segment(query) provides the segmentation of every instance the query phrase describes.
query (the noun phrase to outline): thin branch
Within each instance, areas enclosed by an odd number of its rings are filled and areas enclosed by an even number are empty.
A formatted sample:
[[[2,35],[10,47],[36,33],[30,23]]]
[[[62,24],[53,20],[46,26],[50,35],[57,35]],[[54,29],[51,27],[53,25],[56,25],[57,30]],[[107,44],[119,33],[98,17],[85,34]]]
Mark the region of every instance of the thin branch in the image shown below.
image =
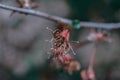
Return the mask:
[[[94,68],[93,67],[95,59],[96,51],[97,47],[96,49],[96,42],[94,45],[93,51],[91,55],[89,65],[88,69]]]
[[[111,29],[116,29],[120,28],[120,23],[99,23],[95,22],[97,23],[93,22],[81,22],[81,26],[93,28],[101,28],[110,30]]]
[[[19,12],[23,13],[27,14],[26,13],[30,15],[41,17],[49,20],[56,21],[60,21],[65,22],[70,24],[71,23],[73,22],[71,20],[62,18],[57,16],[53,16],[43,12],[31,9],[27,9],[14,7],[6,5],[0,4],[0,8],[6,9],[7,10]]]
[[[60,21],[66,23],[67,23],[73,26],[73,28],[76,28],[77,25],[77,29],[81,28],[82,27],[97,28],[101,28],[110,30],[108,29],[115,29],[120,28],[120,23],[103,23],[91,22],[87,22],[77,21],[77,22],[73,20],[68,19],[56,16],[53,16],[43,12],[30,9],[23,9],[10,6],[6,5],[0,4],[0,8],[12,11],[20,12],[29,14],[30,15],[41,17],[49,20],[56,21],[54,22]],[[75,24],[76,25],[73,24],[74,22]]]

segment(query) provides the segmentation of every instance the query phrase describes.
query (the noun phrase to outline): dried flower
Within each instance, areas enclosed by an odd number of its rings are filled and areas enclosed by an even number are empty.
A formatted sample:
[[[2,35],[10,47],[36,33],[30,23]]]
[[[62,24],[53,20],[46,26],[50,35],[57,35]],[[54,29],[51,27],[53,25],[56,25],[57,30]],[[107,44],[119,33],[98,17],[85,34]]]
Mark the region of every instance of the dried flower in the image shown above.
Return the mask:
[[[59,24],[55,30],[54,31],[48,28],[46,28],[53,32],[53,37],[50,42],[52,43],[52,51],[51,49],[52,55],[51,53],[52,57],[53,58],[55,58],[53,59],[59,62],[57,63],[60,63],[64,70],[65,69],[69,74],[73,74],[71,73],[78,71],[80,69],[80,65],[79,62],[73,60],[72,56],[69,54],[68,53],[71,49],[73,52],[74,54],[74,52],[69,42],[70,34],[71,30],[71,26],[65,23],[61,22],[57,23]]]
[[[60,23],[57,24],[59,24],[55,30],[54,31],[50,30],[53,32],[53,38],[51,39],[52,47],[52,55],[55,57],[61,57],[61,55],[63,59],[63,55],[67,54],[70,49],[72,49],[69,42],[70,34],[71,30],[71,26],[65,23],[58,22]]]

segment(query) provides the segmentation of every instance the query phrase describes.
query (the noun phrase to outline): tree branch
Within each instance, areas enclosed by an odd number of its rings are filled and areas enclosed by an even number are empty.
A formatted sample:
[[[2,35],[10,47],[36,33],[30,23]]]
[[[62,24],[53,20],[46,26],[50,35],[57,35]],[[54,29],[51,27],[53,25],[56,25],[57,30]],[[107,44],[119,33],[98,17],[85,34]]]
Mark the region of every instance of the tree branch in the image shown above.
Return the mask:
[[[92,28],[96,28],[109,29],[107,30],[111,29],[115,29],[120,28],[120,23],[104,23],[90,22],[84,22],[76,20],[72,20],[60,17],[56,16],[53,16],[43,12],[30,9],[26,9],[18,8],[6,5],[0,4],[0,8],[13,11],[19,12],[26,13],[30,15],[41,17],[46,19],[51,20],[55,22],[61,21],[62,22],[67,23],[73,26],[73,28],[74,28],[78,29],[82,27]]]

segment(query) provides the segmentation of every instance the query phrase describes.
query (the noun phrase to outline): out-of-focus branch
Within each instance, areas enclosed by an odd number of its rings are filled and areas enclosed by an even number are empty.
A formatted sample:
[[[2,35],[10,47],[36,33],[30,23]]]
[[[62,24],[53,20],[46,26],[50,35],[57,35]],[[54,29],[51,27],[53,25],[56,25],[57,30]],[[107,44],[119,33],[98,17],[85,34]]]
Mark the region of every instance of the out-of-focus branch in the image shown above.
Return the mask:
[[[30,15],[41,17],[46,19],[51,20],[56,22],[59,21],[67,23],[73,26],[73,28],[77,28],[78,29],[82,27],[97,28],[109,29],[107,30],[111,29],[115,29],[120,28],[120,23],[104,23],[90,22],[84,22],[76,20],[72,20],[60,17],[56,16],[53,16],[43,12],[30,9],[23,9],[19,8],[6,5],[0,4],[0,8],[13,11],[19,12],[26,13]]]
[[[96,51],[97,47],[95,43],[94,46],[93,51],[90,58],[89,66],[88,69],[91,68],[93,68],[94,63],[95,59]]]
[[[0,4],[0,8],[6,9],[7,10],[19,12],[26,13],[30,15],[41,17],[49,20],[56,21],[60,21],[68,23],[71,23],[73,21],[66,19],[56,16],[53,16],[43,12],[34,10],[32,9],[27,9],[14,7],[6,5]]]

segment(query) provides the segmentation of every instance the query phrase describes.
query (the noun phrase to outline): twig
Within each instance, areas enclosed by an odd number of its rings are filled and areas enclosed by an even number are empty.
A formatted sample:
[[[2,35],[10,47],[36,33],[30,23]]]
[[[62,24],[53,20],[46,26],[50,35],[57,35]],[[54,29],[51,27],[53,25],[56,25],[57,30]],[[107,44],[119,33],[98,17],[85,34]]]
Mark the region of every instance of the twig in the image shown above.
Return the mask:
[[[88,70],[89,69],[93,68],[95,58],[96,52],[96,44],[94,44],[93,52],[92,53],[90,59]]]
[[[27,9],[14,7],[6,5],[0,4],[0,8],[6,9],[7,10],[19,12],[23,13],[27,14],[26,13],[30,15],[41,17],[49,20],[56,21],[60,21],[65,22],[70,24],[72,21],[67,19],[62,18],[57,16],[53,16],[43,12],[31,9]]]
[[[46,19],[51,20],[56,22],[59,21],[67,23],[73,26],[73,28],[75,28],[79,29],[81,27],[98,28],[109,29],[107,30],[111,29],[115,29],[120,28],[120,23],[104,23],[90,22],[86,22],[78,21],[74,20],[76,21],[68,19],[56,16],[53,16],[43,12],[30,9],[23,9],[10,6],[6,5],[0,4],[0,8],[13,11],[19,12],[26,13],[30,15],[41,17]]]

